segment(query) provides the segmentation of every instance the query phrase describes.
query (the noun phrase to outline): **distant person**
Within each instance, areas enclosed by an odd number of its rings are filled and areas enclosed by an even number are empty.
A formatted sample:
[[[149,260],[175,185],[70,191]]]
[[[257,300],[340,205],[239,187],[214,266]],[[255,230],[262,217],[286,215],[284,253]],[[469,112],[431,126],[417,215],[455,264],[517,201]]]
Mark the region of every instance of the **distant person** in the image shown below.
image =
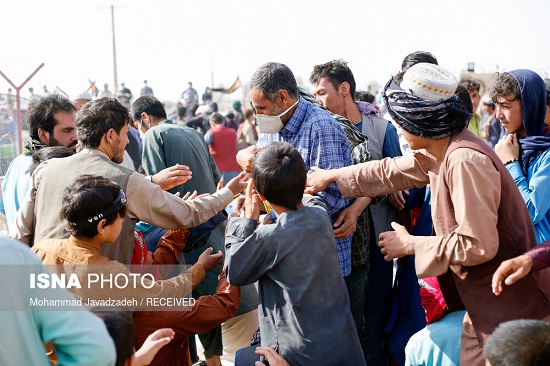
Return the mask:
[[[13,105],[14,101],[13,97],[12,90],[11,88],[8,88],[4,103],[6,110],[6,111],[8,118],[14,118],[14,112]]]
[[[102,98],[111,98],[113,95],[111,91],[110,92],[109,87],[107,83],[104,84],[104,89],[99,93],[99,97]]]
[[[257,128],[255,124],[255,117],[253,111],[250,109],[246,109],[244,113],[244,121],[239,127],[237,131],[237,139],[238,149],[240,150],[256,144],[258,140],[258,133]]]
[[[481,127],[481,116],[477,112],[479,105],[481,97],[479,93],[480,91],[480,86],[479,82],[471,79],[466,78],[460,80],[459,84],[467,89],[470,95],[473,107],[473,114],[468,125],[468,130],[469,130],[480,139],[482,138]]]
[[[192,83],[193,82],[188,82],[188,88],[182,92],[181,98],[182,98],[184,102],[184,106],[187,107],[191,106],[193,104],[198,104],[198,95],[197,91],[193,88]]]
[[[212,93],[210,87],[206,87],[204,92],[201,97],[203,104],[209,104],[212,100]]]
[[[239,124],[237,123],[235,113],[232,111],[230,111],[226,114],[225,119],[225,126],[230,128],[234,130],[235,131],[237,131],[239,127]]]
[[[117,97],[122,104],[128,108],[130,107],[130,105],[132,97],[132,92],[126,87],[124,82],[121,82],[121,87],[117,94]]]
[[[77,112],[87,103],[93,99],[92,94],[87,91],[84,91],[80,93],[73,99],[73,104],[75,107]]]
[[[147,80],[144,80],[144,85],[141,90],[140,96],[154,96],[153,90],[152,88],[148,86]]]
[[[222,178],[227,181],[237,176],[241,170],[236,160],[237,148],[237,135],[234,129],[224,126],[224,119],[222,115],[218,113],[212,113],[209,117],[209,121],[211,128],[205,135],[204,138],[207,144]]]
[[[485,101],[482,103],[482,107],[486,115],[482,124],[482,137],[493,149],[503,135],[505,130],[503,128],[500,120],[496,116],[496,111],[495,104],[491,101]]]
[[[42,94],[43,96],[47,96],[51,94],[49,91],[47,86],[45,84],[42,89],[43,89],[43,93]]]
[[[239,125],[244,121],[244,117],[243,112],[241,108],[241,102],[239,101],[234,101],[233,104],[232,104],[235,115],[235,119],[238,125]]]

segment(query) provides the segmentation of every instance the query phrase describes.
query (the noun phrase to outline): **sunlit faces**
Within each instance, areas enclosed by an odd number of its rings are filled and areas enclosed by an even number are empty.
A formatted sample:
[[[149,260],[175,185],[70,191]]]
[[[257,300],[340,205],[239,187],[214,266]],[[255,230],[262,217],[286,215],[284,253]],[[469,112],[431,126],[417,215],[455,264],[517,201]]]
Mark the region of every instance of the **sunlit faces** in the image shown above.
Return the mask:
[[[314,89],[313,94],[316,99],[323,107],[336,114],[343,115],[345,108],[345,99],[340,89],[341,89],[342,84],[337,88],[325,77],[323,77],[318,84],[314,85]]]
[[[472,90],[474,91],[469,91],[469,93],[472,103],[474,113],[477,111],[481,98],[478,91],[476,90]]]
[[[521,136],[526,136],[526,132],[523,126],[521,100],[516,99],[511,95],[506,96],[499,96],[496,101],[497,109],[496,116],[501,122],[506,131],[510,133],[514,133],[516,132]]]
[[[102,240],[106,243],[114,243],[117,239],[122,229],[122,225],[124,220],[124,218],[118,215],[114,222],[113,221],[110,225],[104,226],[103,227],[103,236]]]
[[[119,133],[113,132],[112,156],[111,159],[114,162],[120,164],[123,160],[125,148],[129,141],[128,137],[129,125],[130,124],[126,123]]]
[[[44,142],[49,146],[63,146],[68,147],[75,150],[77,145],[78,140],[76,131],[75,112],[69,112],[61,111],[54,114],[54,118],[57,123],[53,129],[52,134],[47,133],[45,134],[47,141]]]
[[[278,105],[278,103],[282,103],[279,97],[276,98],[275,103],[266,98],[263,92],[257,88],[252,88],[250,92],[251,106],[255,114],[263,114],[273,116],[278,115],[284,111],[283,107]]]
[[[414,135],[410,133],[403,129],[401,129],[403,136],[406,140],[408,143],[411,150],[413,150],[426,149],[429,142],[429,140]]]

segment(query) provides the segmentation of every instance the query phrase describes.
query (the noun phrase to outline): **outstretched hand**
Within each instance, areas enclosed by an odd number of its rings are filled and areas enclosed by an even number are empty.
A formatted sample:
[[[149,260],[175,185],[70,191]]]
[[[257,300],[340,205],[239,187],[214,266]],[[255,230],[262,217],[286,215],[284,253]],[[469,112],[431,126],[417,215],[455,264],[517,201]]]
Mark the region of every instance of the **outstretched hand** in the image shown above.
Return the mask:
[[[241,192],[246,188],[247,184],[246,182],[241,183],[241,180],[246,176],[246,172],[242,172],[234,178],[229,181],[226,186],[228,188],[231,190],[234,196],[238,195]]]
[[[531,258],[526,255],[522,255],[502,262],[493,275],[492,282],[492,291],[498,297],[503,290],[502,281],[507,285],[511,285],[528,274],[531,270],[533,265]]]
[[[208,272],[214,268],[223,261],[223,254],[219,249],[217,253],[213,254],[212,255],[213,249],[214,248],[210,247],[209,247],[200,255],[197,261],[197,263],[201,264],[206,272]]]
[[[175,332],[170,328],[163,328],[156,331],[148,336],[140,349],[136,351],[135,356],[134,365],[139,366],[145,365],[149,365],[152,361],[158,350],[168,344],[175,337]]]
[[[168,190],[172,188],[182,184],[186,182],[192,178],[192,173],[188,166],[177,164],[175,165],[164,169],[152,176],[152,182],[159,185],[163,190]]]
[[[316,167],[311,167],[311,168],[307,175],[307,183],[305,191],[306,194],[313,194],[325,190],[327,186],[331,183],[335,181],[335,176],[333,170],[326,170]]]

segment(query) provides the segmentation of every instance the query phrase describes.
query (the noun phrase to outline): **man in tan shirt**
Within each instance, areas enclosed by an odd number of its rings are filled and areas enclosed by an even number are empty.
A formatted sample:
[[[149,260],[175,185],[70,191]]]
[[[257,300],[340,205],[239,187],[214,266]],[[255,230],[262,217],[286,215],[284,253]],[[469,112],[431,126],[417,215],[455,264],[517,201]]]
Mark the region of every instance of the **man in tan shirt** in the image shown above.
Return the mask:
[[[64,188],[72,183],[77,176],[84,173],[91,173],[106,177],[118,183],[129,197],[128,212],[124,221],[122,231],[115,244],[103,247],[102,255],[129,265],[133,246],[133,234],[136,221],[141,220],[166,229],[175,229],[195,226],[206,221],[231,202],[233,196],[244,189],[245,184],[239,183],[240,176],[228,183],[226,187],[211,195],[185,201],[166,192],[159,186],[139,173],[118,165],[122,160],[124,149],[128,142],[128,124],[130,116],[126,108],[113,98],[101,98],[86,104],[76,117],[78,139],[85,149],[69,158],[50,160],[40,165],[32,176],[30,189],[22,204],[10,235],[30,245],[44,239],[69,237],[64,230],[64,223],[58,218]]]
[[[483,365],[482,344],[498,324],[504,321],[521,318],[545,318],[550,316],[550,306],[542,291],[549,291],[548,276],[536,278],[532,275],[513,285],[504,294],[507,299],[495,297],[491,291],[491,275],[502,261],[516,256],[537,243],[529,215],[512,179],[494,152],[465,128],[470,116],[454,94],[458,82],[450,72],[435,65],[421,63],[411,67],[404,76],[400,87],[391,80],[386,86],[384,98],[393,119],[399,124],[414,153],[408,156],[366,163],[328,171],[317,169],[309,175],[307,193],[318,192],[332,182],[336,182],[345,197],[377,196],[413,187],[421,187],[429,183],[432,190],[432,214],[436,236],[426,237],[412,236],[400,225],[393,223],[394,231],[381,234],[379,245],[388,260],[414,254],[416,270],[419,278],[437,276],[448,307],[463,303],[467,311],[462,334],[461,365]]]

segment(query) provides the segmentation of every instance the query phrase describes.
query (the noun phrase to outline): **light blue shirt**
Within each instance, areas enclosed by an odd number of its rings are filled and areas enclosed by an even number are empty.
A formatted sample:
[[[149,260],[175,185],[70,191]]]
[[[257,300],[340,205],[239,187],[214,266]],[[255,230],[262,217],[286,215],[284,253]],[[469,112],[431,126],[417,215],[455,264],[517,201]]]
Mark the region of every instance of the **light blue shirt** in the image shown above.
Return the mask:
[[[550,148],[537,157],[528,169],[528,174],[526,178],[523,173],[519,162],[515,162],[507,165],[506,167],[517,185],[533,222],[538,244],[550,239]]]
[[[74,301],[75,297],[66,290],[61,288],[35,289],[31,288],[30,275],[48,272],[37,256],[30,251],[29,247],[17,241],[6,238],[0,238],[0,265],[2,272],[0,279],[0,322],[2,329],[0,333],[0,365],[21,365],[46,366],[50,365],[43,346],[50,341],[54,344],[60,365],[71,365],[108,366],[116,364],[116,348],[102,320],[80,306],[71,306],[70,311],[65,308],[31,306],[31,299],[45,299]]]
[[[405,366],[430,366],[434,365],[443,366],[456,366],[460,365],[460,354],[461,338],[463,321],[466,311],[457,311],[448,314],[440,320],[429,325],[412,336],[407,344],[405,349],[406,359]]]
[[[2,195],[4,203],[4,208],[7,221],[8,233],[9,235],[9,229],[15,220],[16,214],[19,209],[24,197],[28,190],[30,182],[30,176],[27,171],[32,164],[32,155],[21,154],[11,161],[2,184]]]

